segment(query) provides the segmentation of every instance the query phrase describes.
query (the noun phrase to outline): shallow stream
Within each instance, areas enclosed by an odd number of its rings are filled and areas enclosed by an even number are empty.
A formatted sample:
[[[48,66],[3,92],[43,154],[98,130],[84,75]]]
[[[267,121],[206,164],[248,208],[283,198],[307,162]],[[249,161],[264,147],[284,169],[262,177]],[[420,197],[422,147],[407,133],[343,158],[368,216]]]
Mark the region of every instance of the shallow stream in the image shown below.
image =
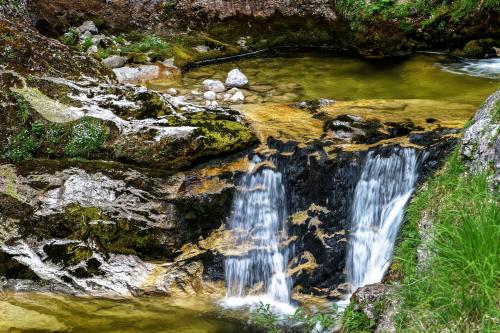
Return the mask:
[[[391,118],[391,112],[406,111],[405,117],[412,113],[423,119],[433,111],[432,117],[448,118],[451,112],[455,117],[453,125],[463,125],[481,102],[500,85],[500,62],[496,60],[485,62],[450,62],[440,56],[420,55],[407,59],[395,59],[380,61],[367,61],[343,57],[330,57],[324,54],[301,54],[293,56],[285,55],[254,59],[244,59],[233,62],[209,65],[191,70],[176,81],[168,80],[153,80],[148,83],[149,87],[160,90],[175,86],[182,94],[201,87],[201,82],[208,78],[224,80],[227,72],[237,66],[249,77],[250,85],[244,93],[251,104],[260,104],[256,109],[243,108],[245,113],[255,117],[256,126],[263,135],[281,133],[286,137],[288,131],[294,139],[302,133],[294,133],[298,128],[310,138],[321,134],[322,123],[315,118],[306,124],[299,124],[302,113],[291,108],[279,109],[276,103],[286,103],[323,98],[352,102],[358,104],[339,104],[339,109],[331,112],[362,112],[367,110],[371,116],[378,114]],[[115,300],[21,293],[0,295],[0,332],[100,332],[212,333],[251,332],[246,326],[246,320],[228,319],[241,317],[241,313],[230,311],[210,302],[151,297]],[[413,100],[411,103],[390,102],[393,100]]]

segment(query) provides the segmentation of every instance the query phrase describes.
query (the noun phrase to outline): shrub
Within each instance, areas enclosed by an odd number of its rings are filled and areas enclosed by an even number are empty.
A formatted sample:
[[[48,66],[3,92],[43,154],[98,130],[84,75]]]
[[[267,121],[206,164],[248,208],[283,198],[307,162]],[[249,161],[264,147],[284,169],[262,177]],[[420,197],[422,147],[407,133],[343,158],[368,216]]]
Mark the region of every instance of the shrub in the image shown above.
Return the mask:
[[[60,37],[60,40],[63,44],[73,46],[78,44],[79,36],[78,32],[73,28],[70,28],[69,31]]]
[[[109,129],[97,119],[85,117],[72,126],[69,140],[64,149],[65,154],[70,157],[89,157],[91,153],[98,151],[107,139],[109,134]]]
[[[30,113],[30,108],[29,104],[23,96],[18,93],[14,92],[11,92],[11,95],[14,99],[17,105],[18,110],[17,114],[19,119],[20,120],[22,125],[24,125],[29,117]]]
[[[34,139],[29,132],[25,128],[18,133],[9,137],[7,146],[4,149],[2,156],[3,159],[9,160],[13,162],[21,162],[32,159],[33,157],[32,153],[37,149],[38,145]]]

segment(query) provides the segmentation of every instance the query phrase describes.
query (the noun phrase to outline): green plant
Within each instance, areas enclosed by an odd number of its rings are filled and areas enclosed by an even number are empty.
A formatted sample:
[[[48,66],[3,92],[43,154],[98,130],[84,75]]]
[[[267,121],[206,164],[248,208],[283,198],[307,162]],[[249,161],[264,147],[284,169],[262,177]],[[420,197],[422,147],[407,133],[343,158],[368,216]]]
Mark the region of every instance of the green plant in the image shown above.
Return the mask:
[[[251,319],[252,323],[256,325],[265,329],[267,333],[278,333],[280,332],[279,328],[280,320],[277,314],[273,312],[270,305],[260,302],[260,304],[257,308],[252,311],[251,315]]]
[[[84,117],[72,126],[69,140],[64,149],[65,154],[70,157],[89,157],[91,153],[98,151],[107,139],[109,134],[109,129],[97,119],[86,117]]]
[[[2,158],[15,162],[19,163],[33,158],[32,153],[37,149],[38,145],[37,143],[31,135],[26,129],[23,129],[18,133],[9,137],[7,146],[3,149]]]
[[[31,132],[36,135],[39,136],[43,135],[45,132],[45,127],[43,123],[37,122],[33,122],[31,125]]]
[[[87,51],[92,45],[93,47],[93,38],[90,36],[89,36],[85,38],[82,45],[82,49],[85,51]]]
[[[123,51],[127,53],[156,51],[157,52],[165,50],[168,48],[168,43],[163,39],[157,36],[153,35],[148,35],[143,37],[140,41],[135,42],[123,48]]]
[[[467,172],[456,151],[449,160],[443,173],[429,181],[427,185],[419,190],[409,206],[403,232],[403,240],[398,247],[395,259],[401,268],[404,278],[398,293],[402,303],[397,319],[399,329],[407,331],[425,331],[434,332],[448,330],[454,332],[493,332],[499,330],[500,276],[500,265],[499,261],[500,217],[498,207],[499,195],[489,190],[489,173],[474,175]],[[418,224],[422,216],[422,212],[426,212],[427,218],[431,217],[434,227],[431,240],[423,244],[418,234]],[[425,267],[418,267],[416,261],[417,248],[423,245],[431,251]]]
[[[177,0],[165,0],[163,4],[162,18],[163,17],[165,19],[171,16],[173,13],[177,5]]]
[[[301,328],[301,331],[311,333],[320,333],[332,328],[339,319],[339,313],[337,305],[333,304],[331,309],[325,312],[312,314],[307,312],[302,308],[297,308],[294,314],[282,318],[273,312],[270,305],[260,302],[260,305],[252,311],[251,316],[252,323],[265,329],[267,333],[277,333],[284,332],[286,328],[283,323],[293,323],[294,326]]]
[[[18,117],[21,122],[22,125],[24,125],[29,117],[30,113],[30,107],[28,101],[20,94],[16,92],[11,92],[11,95],[15,101],[18,109],[17,113]]]
[[[60,37],[60,40],[63,44],[73,46],[78,44],[79,36],[78,32],[73,28],[70,28],[67,32]]]
[[[52,124],[49,128],[46,133],[46,138],[49,143],[52,144],[56,145],[60,143],[65,131],[63,126],[59,124]]]
[[[342,317],[342,333],[365,333],[372,332],[376,325],[376,322],[368,318],[363,311],[356,309],[356,305],[354,303],[350,303],[345,310]]]

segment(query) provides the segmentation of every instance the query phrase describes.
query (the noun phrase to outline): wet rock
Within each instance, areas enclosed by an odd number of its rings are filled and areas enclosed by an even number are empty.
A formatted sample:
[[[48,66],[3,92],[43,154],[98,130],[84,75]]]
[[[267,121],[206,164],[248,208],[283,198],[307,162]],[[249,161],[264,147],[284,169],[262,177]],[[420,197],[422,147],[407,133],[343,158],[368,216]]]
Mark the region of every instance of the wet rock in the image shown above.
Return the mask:
[[[211,49],[208,46],[204,45],[199,45],[193,48],[195,49],[195,50],[200,53],[206,53]]]
[[[237,92],[229,98],[230,102],[235,103],[241,103],[245,101],[245,97],[241,91],[239,91]]]
[[[131,67],[125,66],[127,67],[114,68],[113,70],[119,82],[134,82],[148,80],[156,78],[160,75],[160,71],[157,65],[142,65],[137,67]]]
[[[173,88],[168,88],[170,89],[167,89],[166,93],[172,96],[176,96],[178,93],[177,89]]]
[[[233,87],[241,88],[247,86],[249,81],[247,77],[238,69],[234,69],[229,72],[226,80],[225,85],[230,88]]]
[[[93,34],[98,32],[98,28],[95,25],[93,21],[84,21],[82,25],[74,29],[80,34],[82,34],[87,31]]]
[[[205,92],[204,92],[203,96],[205,100],[210,101],[215,101],[216,99],[216,93],[212,91],[207,91]]]
[[[221,82],[222,81],[206,79],[208,80],[204,80],[202,84],[205,91],[212,91],[216,93],[220,93],[225,91],[226,90],[224,84]]]
[[[115,68],[122,67],[126,62],[127,61],[127,57],[117,56],[114,55],[102,60],[102,62],[106,67],[114,69],[112,68]]]

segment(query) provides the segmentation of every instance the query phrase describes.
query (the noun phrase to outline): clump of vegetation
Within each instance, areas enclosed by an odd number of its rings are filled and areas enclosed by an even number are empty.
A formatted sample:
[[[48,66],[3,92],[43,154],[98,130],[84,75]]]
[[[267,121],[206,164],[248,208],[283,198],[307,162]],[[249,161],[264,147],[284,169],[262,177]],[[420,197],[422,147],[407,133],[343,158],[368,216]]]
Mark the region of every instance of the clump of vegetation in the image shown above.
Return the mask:
[[[84,39],[82,46],[83,51],[87,51],[92,45],[93,47],[93,38],[90,36],[89,36]]]
[[[401,306],[397,320],[400,330],[436,332],[444,331],[463,332],[497,332],[500,328],[500,319],[498,309],[500,302],[500,263],[498,259],[500,255],[500,216],[498,206],[499,195],[490,191],[488,179],[492,176],[492,172],[474,175],[467,172],[458,152],[455,152],[448,162],[442,174],[430,180],[426,186],[419,191],[409,206],[405,224],[403,230],[403,239],[396,252],[396,261],[404,276],[400,290]],[[424,266],[417,267],[416,256],[417,248],[422,244],[418,231],[418,225],[423,212],[430,214],[434,226],[431,240],[425,246],[431,253]]]
[[[72,126],[69,140],[64,149],[65,154],[70,157],[89,157],[91,153],[98,151],[107,139],[109,134],[109,129],[97,119],[88,117],[84,117]]]
[[[17,115],[21,123],[21,125],[24,125],[28,119],[30,114],[30,107],[28,101],[20,94],[15,92],[11,92],[11,95],[15,102],[18,110]]]
[[[339,312],[336,304],[333,304],[331,310],[327,312],[313,314],[307,313],[303,308],[297,308],[294,314],[287,316],[283,318],[277,315],[272,309],[270,305],[260,302],[260,305],[252,311],[251,316],[252,323],[266,330],[266,333],[277,333],[284,332],[286,328],[283,323],[291,323],[295,326],[300,326],[301,330],[305,332],[319,333],[332,328],[339,319]]]
[[[443,16],[448,15],[452,18],[457,21],[464,17],[473,15],[482,11],[495,10],[500,10],[500,2],[497,0],[461,0],[457,1],[439,0],[426,0],[406,1],[402,2],[393,0],[376,0],[372,1],[358,0],[332,0],[332,4],[340,15],[349,23],[354,30],[361,30],[366,23],[369,23],[380,16],[386,19],[399,19],[403,30],[410,29],[411,24],[407,19],[419,19],[421,27],[425,27],[435,22],[438,23],[437,28],[445,28],[441,26],[445,22],[438,22]]]
[[[37,149],[38,145],[32,135],[26,129],[22,129],[20,132],[9,137],[7,146],[3,150],[2,158],[17,163],[32,159],[33,157],[33,152]]]
[[[177,1],[175,0],[165,0],[163,4],[163,6],[162,17],[165,19],[171,16],[173,13],[177,5]]]
[[[60,37],[60,40],[63,44],[73,46],[77,45],[79,40],[79,35],[77,31],[73,28],[70,28],[67,32]]]

